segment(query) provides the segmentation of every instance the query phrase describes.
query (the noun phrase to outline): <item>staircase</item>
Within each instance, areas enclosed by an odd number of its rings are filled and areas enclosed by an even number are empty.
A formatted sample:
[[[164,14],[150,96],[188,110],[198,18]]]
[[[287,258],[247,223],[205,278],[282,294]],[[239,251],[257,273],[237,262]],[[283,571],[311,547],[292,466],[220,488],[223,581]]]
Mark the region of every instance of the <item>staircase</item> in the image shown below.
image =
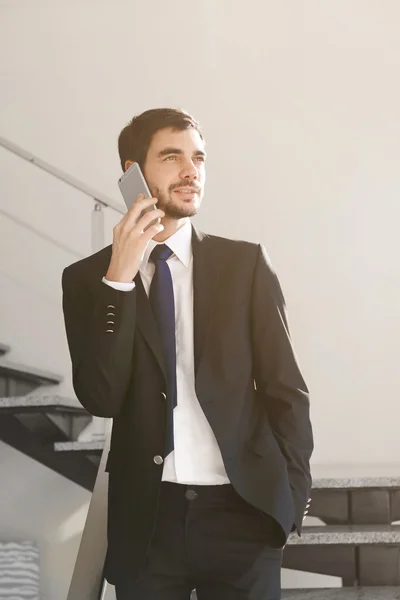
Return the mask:
[[[93,489],[98,467],[87,454],[77,453],[61,453],[56,451],[55,446],[56,442],[70,442],[76,440],[81,432],[91,421],[91,417],[75,399],[64,398],[53,393],[46,393],[46,387],[52,388],[63,381],[61,377],[45,371],[15,364],[6,360],[6,356],[9,349],[6,345],[0,344],[0,440],[90,491]]]
[[[400,477],[354,477],[334,479],[315,479],[309,516],[318,517],[326,526],[305,527],[302,538],[292,537],[285,551],[284,567],[342,577],[344,586],[400,586],[400,525],[393,524],[400,519]]]
[[[384,478],[376,472],[365,476],[314,477],[309,517],[318,519],[318,525],[312,525],[307,518],[301,539],[295,533],[290,536],[284,551],[283,567],[311,573],[336,576],[342,578],[343,588],[299,590],[284,590],[283,597],[295,600],[385,600],[400,599],[400,526],[394,522],[400,521],[400,471]],[[46,392],[46,388],[62,382],[57,375],[7,362],[6,358],[9,348],[0,343],[0,440],[6,443],[92,492],[104,444],[100,441],[83,442],[77,441],[80,433],[91,421],[91,416],[74,400]]]
[[[284,550],[283,567],[316,574],[336,576],[342,579],[343,588],[299,590],[285,590],[282,597],[294,600],[337,600],[385,600],[400,599],[400,525],[393,524],[400,519],[400,475],[383,477],[375,474],[363,477],[337,477],[327,478],[315,477],[313,487],[309,517],[318,519],[320,525],[308,525],[306,520],[301,538],[292,533]],[[103,445],[99,442],[68,442],[55,444],[56,452],[72,454],[86,454],[93,460],[100,460]]]

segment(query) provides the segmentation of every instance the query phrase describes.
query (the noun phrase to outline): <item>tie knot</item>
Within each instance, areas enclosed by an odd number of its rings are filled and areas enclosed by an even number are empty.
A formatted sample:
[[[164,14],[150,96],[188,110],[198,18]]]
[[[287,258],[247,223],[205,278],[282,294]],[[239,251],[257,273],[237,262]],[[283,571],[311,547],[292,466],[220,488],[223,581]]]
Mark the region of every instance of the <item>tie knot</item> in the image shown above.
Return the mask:
[[[155,247],[151,253],[150,258],[153,262],[159,261],[157,260],[165,261],[172,256],[173,252],[166,244],[160,244],[156,246]]]

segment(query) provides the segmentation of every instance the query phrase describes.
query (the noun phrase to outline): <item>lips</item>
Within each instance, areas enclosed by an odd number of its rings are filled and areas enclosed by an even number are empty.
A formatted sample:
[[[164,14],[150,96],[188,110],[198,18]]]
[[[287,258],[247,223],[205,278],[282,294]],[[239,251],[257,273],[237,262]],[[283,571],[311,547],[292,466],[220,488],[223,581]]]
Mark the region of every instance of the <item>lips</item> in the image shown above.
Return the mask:
[[[193,188],[176,188],[174,191],[185,194],[197,194],[198,192],[199,191]]]

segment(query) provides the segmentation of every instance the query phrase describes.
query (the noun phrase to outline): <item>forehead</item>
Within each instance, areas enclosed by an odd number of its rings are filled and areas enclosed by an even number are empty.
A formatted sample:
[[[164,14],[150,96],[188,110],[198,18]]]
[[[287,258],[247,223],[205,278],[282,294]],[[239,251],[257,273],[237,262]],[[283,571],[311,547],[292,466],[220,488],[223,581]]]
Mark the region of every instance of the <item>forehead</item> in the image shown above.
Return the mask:
[[[156,132],[153,136],[149,148],[149,152],[153,153],[157,153],[168,147],[180,149],[187,152],[204,151],[205,144],[197,130],[191,128],[183,130],[176,130],[172,128],[165,128]]]

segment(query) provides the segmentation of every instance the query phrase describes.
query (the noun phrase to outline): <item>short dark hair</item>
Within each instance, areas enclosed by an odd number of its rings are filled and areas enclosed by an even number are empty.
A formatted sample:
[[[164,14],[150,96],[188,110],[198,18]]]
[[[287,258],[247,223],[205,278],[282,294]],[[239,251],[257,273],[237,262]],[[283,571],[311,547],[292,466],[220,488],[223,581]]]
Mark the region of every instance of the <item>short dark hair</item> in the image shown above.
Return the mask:
[[[199,123],[190,115],[179,109],[161,108],[157,109],[152,109],[134,117],[124,128],[121,132],[118,139],[118,148],[122,169],[125,172],[125,164],[128,159],[138,163],[143,170],[143,168],[151,141],[155,133],[160,130],[166,128],[172,128],[176,130],[185,130],[191,128],[195,129],[203,140],[203,135]]]

